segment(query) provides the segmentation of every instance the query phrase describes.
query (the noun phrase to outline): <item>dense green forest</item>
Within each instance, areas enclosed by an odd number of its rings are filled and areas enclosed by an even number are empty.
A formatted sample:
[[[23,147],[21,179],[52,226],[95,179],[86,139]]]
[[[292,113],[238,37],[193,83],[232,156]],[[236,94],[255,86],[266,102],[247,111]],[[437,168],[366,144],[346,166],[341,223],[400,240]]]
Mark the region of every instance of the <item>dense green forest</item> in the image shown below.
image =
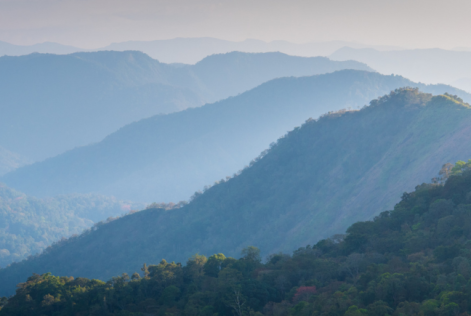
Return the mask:
[[[392,211],[384,211],[370,221],[356,223],[350,226],[345,235],[338,235],[298,249],[291,255],[276,253],[271,255],[262,263],[259,249],[252,246],[243,249],[241,259],[226,257],[220,253],[207,257],[197,254],[188,259],[186,265],[162,260],[157,264],[145,265],[130,276],[125,273],[106,282],[72,277],[55,277],[49,273],[30,276],[26,282],[19,284],[15,295],[8,299],[2,298],[0,315],[205,315],[262,315],[279,316],[283,315],[376,316],[394,315],[421,316],[468,315],[471,311],[471,193],[471,160],[466,163],[459,161],[456,165],[446,164],[432,183],[417,186],[413,192],[403,194],[401,200]]]
[[[52,158],[14,171],[2,177],[0,181],[29,195],[41,197],[62,194],[94,192],[127,200],[149,202],[176,202],[187,199],[196,191],[238,171],[256,157],[274,141],[311,117],[315,119],[328,112],[347,108],[356,109],[367,104],[372,100],[398,88],[407,86],[418,87],[424,92],[436,95],[446,93],[457,94],[466,101],[471,102],[471,95],[446,85],[423,85],[399,76],[385,76],[377,73],[353,70],[345,70],[327,74],[308,77],[275,79],[243,94],[197,108],[166,115],[158,115],[128,125],[106,137],[103,141],[74,149]],[[250,54],[227,54],[206,59],[200,63],[210,70],[218,67],[230,71],[238,63],[230,62],[231,56],[242,65],[251,65],[255,58]],[[275,61],[276,55],[269,58],[270,54],[256,54],[258,60],[265,58]],[[123,112],[117,108],[116,112]]]
[[[63,241],[47,249],[42,254],[0,270],[0,295],[10,295],[15,286],[33,272],[40,274],[50,272],[56,275],[78,276],[105,280],[123,272],[131,274],[144,262],[159,262],[163,257],[182,262],[197,252],[206,256],[221,252],[228,256],[236,257],[245,246],[254,245],[260,248],[263,256],[273,253],[290,251],[300,245],[309,244],[344,231],[354,222],[373,218],[382,211],[392,208],[399,200],[403,192],[412,190],[416,184],[428,181],[445,162],[471,157],[471,148],[461,145],[471,142],[471,108],[458,98],[450,95],[435,96],[421,93],[415,89],[401,89],[374,101],[368,106],[358,111],[344,111],[327,114],[318,120],[310,120],[286,135],[237,175],[227,178],[195,195],[187,205],[183,203],[173,208],[150,208],[93,228],[80,235]]]
[[[72,235],[81,233],[95,224],[108,218],[130,212],[133,209],[140,208],[144,205],[120,201],[115,198],[91,194],[85,195],[75,195],[59,196],[55,198],[40,199],[28,196],[0,184],[0,267],[4,267],[13,262],[20,261],[30,256],[40,252],[53,243]]]

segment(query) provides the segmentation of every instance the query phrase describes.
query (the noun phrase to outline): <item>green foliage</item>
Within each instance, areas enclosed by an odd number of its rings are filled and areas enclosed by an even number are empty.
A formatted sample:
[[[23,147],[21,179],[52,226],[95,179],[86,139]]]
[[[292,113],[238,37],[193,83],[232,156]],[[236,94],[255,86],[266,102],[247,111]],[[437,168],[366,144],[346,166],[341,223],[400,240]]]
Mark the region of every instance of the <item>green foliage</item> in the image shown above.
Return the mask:
[[[336,236],[320,241],[314,246],[301,247],[291,255],[274,254],[264,264],[259,261],[259,250],[255,247],[244,248],[241,259],[229,258],[220,253],[207,258],[200,255],[193,255],[185,266],[164,260],[156,265],[145,266],[142,271],[148,271],[148,276],[130,278],[126,273],[107,282],[80,278],[56,277],[50,274],[34,275],[19,285],[15,296],[0,300],[0,315],[136,315],[140,313],[158,315],[257,315],[278,316],[328,315],[351,316],[414,316],[471,315],[471,306],[468,302],[471,295],[471,206],[469,196],[471,189],[471,169],[450,175],[445,184],[422,184],[413,192],[405,194],[392,211],[384,212],[368,222],[358,222],[349,227],[347,237]]]
[[[108,279],[125,271],[130,275],[141,267],[144,262],[159,262],[163,257],[182,262],[196,252],[207,257],[220,252],[230,257],[236,257],[246,245],[254,243],[261,249],[262,258],[274,252],[289,251],[302,244],[312,244],[334,234],[342,233],[354,222],[371,218],[394,206],[403,194],[404,202],[412,196],[403,192],[412,190],[414,181],[427,182],[442,164],[452,157],[457,160],[468,155],[466,144],[471,136],[467,131],[471,121],[471,110],[468,105],[446,97],[420,93],[417,89],[406,88],[395,91],[359,111],[342,111],[328,114],[317,120],[310,120],[280,139],[239,174],[226,179],[198,194],[186,205],[175,206],[155,204],[151,208],[97,227],[77,237],[71,238],[52,247],[39,256],[0,271],[0,278],[6,280],[0,287],[0,295],[7,295],[33,271],[37,273],[51,272],[56,275],[79,275],[92,279]],[[442,214],[456,207],[453,201],[449,198],[435,201],[428,214],[418,221],[407,224],[413,236],[402,245],[392,241],[383,244],[391,253],[401,249],[418,252],[428,244],[428,231],[424,230],[438,215],[441,219],[436,228],[442,235],[458,236],[463,228],[451,229],[455,217],[441,218]],[[368,239],[374,228],[373,223],[358,223],[351,227],[345,241],[349,254],[365,252]],[[353,255],[340,269],[354,279],[365,270],[365,257]],[[320,251],[331,251],[343,238],[338,236],[335,240],[325,241],[317,246]],[[447,164],[436,185],[452,175],[452,164]],[[424,209],[419,203],[412,212],[418,216]],[[143,153],[134,159],[154,159]],[[134,157],[137,150],[126,150]],[[351,73],[354,79],[358,81],[358,73]],[[149,128],[155,125],[149,121]],[[427,184],[420,189],[427,190]]]

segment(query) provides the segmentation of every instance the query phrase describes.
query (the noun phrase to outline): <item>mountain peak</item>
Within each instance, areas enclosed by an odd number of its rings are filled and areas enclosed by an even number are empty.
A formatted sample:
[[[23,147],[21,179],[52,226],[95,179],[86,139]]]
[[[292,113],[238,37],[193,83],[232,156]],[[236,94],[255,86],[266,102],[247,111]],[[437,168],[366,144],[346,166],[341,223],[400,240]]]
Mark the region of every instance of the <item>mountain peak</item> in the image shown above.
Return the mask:
[[[417,106],[425,106],[428,102],[432,100],[432,94],[420,92],[418,88],[405,87],[405,88],[396,89],[390,93],[377,99],[370,101],[370,107],[383,106],[383,105],[396,106],[406,107]]]

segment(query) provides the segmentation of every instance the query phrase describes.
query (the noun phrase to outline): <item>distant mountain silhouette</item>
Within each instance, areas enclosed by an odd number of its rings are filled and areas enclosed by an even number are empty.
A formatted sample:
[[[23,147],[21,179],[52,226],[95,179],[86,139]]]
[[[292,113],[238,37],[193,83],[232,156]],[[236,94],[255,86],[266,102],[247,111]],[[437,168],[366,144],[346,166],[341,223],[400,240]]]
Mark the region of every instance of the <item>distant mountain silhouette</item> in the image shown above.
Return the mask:
[[[134,50],[142,51],[152,57],[166,63],[182,63],[193,64],[209,55],[225,53],[235,51],[255,53],[274,52],[280,52],[291,55],[308,57],[317,56],[327,56],[339,49],[346,46],[356,48],[374,48],[380,50],[400,49],[399,47],[387,46],[374,46],[353,42],[339,41],[311,42],[300,44],[293,43],[285,41],[278,41],[266,42],[254,39],[249,39],[238,42],[230,41],[207,37],[199,38],[177,38],[166,40],[142,41],[130,41],[110,44],[100,50],[113,50],[117,51]]]
[[[93,49],[84,49],[51,42],[47,42],[31,45],[16,45],[0,41],[0,56],[20,56],[35,53],[64,54],[69,54],[79,52],[114,51],[140,51],[161,62],[166,63],[175,63],[194,64],[208,56],[216,54],[223,54],[235,51],[250,53],[280,52],[291,55],[307,57],[324,56],[328,56],[343,47],[362,48],[373,48],[381,51],[388,50],[401,49],[400,47],[392,46],[368,45],[356,42],[338,41],[311,42],[299,44],[281,40],[266,42],[261,40],[249,39],[237,42],[208,37],[200,37],[198,38],[177,38],[164,40],[142,41],[129,41],[113,43],[104,47]]]
[[[333,62],[325,58],[305,58],[288,56],[280,53],[260,54],[233,53],[208,57],[194,66],[163,64],[140,52],[117,52],[105,51],[93,53],[77,53],[69,55],[34,54],[18,57],[0,57],[0,95],[2,95],[0,123],[0,146],[36,161],[59,154],[67,150],[99,141],[126,124],[161,113],[169,113],[200,105],[243,92],[276,77],[311,75],[345,69],[372,70],[365,65],[355,62]]]
[[[31,45],[19,45],[11,44],[6,42],[0,41],[0,57],[5,55],[10,56],[16,56],[27,55],[33,53],[39,53],[62,54],[70,54],[84,50],[76,47],[69,46],[51,42],[47,42]]]
[[[426,49],[404,50],[381,51],[370,48],[365,48],[357,49],[348,47],[344,47],[329,56],[334,60],[356,60],[367,64],[382,74],[399,74],[417,82],[451,84],[461,89],[471,92],[471,52],[463,51],[454,51],[439,49]]]
[[[175,202],[188,199],[194,192],[240,170],[275,140],[310,117],[315,118],[326,112],[350,107],[355,108],[365,105],[372,99],[400,87],[411,86],[436,94],[448,92],[459,95],[471,102],[470,95],[449,86],[429,86],[417,84],[399,76],[387,76],[365,71],[346,70],[323,75],[297,78],[284,78],[273,80],[241,95],[201,107],[167,115],[158,115],[129,125],[108,136],[101,142],[72,150],[53,158],[18,169],[0,179],[12,187],[34,196],[49,196],[78,192],[83,193],[94,192],[134,201],[153,202]]]
[[[238,175],[222,181],[196,196],[188,205],[173,210],[149,209],[118,219],[47,249],[42,255],[0,270],[0,278],[4,281],[0,289],[6,294],[33,272],[38,273],[51,272],[56,275],[106,279],[124,272],[131,273],[139,270],[143,263],[159,262],[163,257],[169,261],[182,262],[196,253],[206,255],[221,253],[236,257],[245,246],[254,245],[262,249],[262,255],[290,251],[302,245],[313,244],[336,233],[344,233],[346,228],[357,221],[369,219],[383,211],[391,209],[406,191],[410,191],[418,184],[430,181],[444,163],[471,157],[471,147],[463,145],[471,142],[471,107],[456,97],[449,95],[434,96],[420,93],[413,89],[401,89],[374,101],[359,111],[343,111],[327,114],[316,120],[310,120],[281,138]],[[363,246],[362,239],[355,239],[356,246]],[[470,192],[460,192],[462,197]],[[416,243],[424,245],[420,238]]]

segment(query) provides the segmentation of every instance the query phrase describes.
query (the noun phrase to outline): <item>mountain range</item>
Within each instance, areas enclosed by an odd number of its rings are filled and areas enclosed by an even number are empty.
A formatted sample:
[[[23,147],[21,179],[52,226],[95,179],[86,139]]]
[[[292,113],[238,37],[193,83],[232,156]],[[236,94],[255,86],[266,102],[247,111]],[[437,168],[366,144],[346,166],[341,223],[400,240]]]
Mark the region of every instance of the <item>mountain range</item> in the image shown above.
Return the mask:
[[[34,53],[65,54],[69,54],[79,52],[89,52],[113,50],[114,51],[140,51],[164,63],[177,63],[194,64],[208,56],[216,54],[222,54],[235,51],[252,53],[281,52],[286,54],[306,57],[321,56],[327,56],[339,49],[345,46],[356,48],[374,48],[380,50],[385,50],[400,49],[400,47],[367,45],[355,42],[338,41],[318,42],[310,42],[301,44],[284,41],[279,41],[265,42],[260,40],[250,39],[238,42],[206,37],[198,38],[177,38],[164,40],[144,41],[132,41],[113,43],[106,46],[94,49],[86,49],[55,43],[48,42],[31,45],[16,45],[0,41],[0,56],[19,56]]]
[[[332,60],[354,60],[365,63],[379,72],[383,74],[398,74],[406,77],[414,81],[422,82],[430,84],[437,83],[450,84],[464,90],[471,92],[471,52],[467,51],[457,51],[438,49],[394,50],[388,51],[380,51],[373,48],[355,48],[345,47],[338,50],[329,56]]]
[[[210,56],[194,65],[172,65],[161,63],[142,53],[133,51],[121,52],[104,51],[93,53],[78,53],[66,55],[36,54],[18,57],[0,56],[0,93],[2,97],[0,123],[0,146],[13,153],[35,162],[62,153],[67,150],[97,142],[126,124],[161,113],[170,113],[216,101],[245,91],[273,78],[289,76],[303,76],[330,72],[342,69],[372,70],[365,65],[355,62],[333,62],[325,58],[310,58],[294,57],[278,53],[256,54],[234,53]]]
[[[52,42],[48,42],[40,43],[32,45],[17,45],[1,41],[0,40],[0,56],[17,56],[28,55],[34,53],[64,54],[69,54],[77,52],[82,51],[82,49],[75,47]]]
[[[399,76],[386,76],[371,72],[345,70],[332,73],[308,77],[275,79],[243,94],[197,108],[166,115],[159,115],[125,126],[98,143],[72,150],[58,156],[18,169],[3,176],[1,180],[11,187],[34,196],[50,196],[73,193],[96,193],[115,196],[121,199],[146,202],[175,202],[188,199],[193,193],[240,170],[263,151],[274,141],[309,118],[316,118],[325,113],[350,107],[354,109],[365,105],[372,99],[404,86],[418,87],[424,91],[436,94],[447,92],[458,95],[469,102],[471,98],[469,94],[451,87],[442,85],[430,86],[415,83]]]
[[[280,139],[239,174],[221,181],[201,194],[196,194],[189,204],[170,210],[150,208],[97,227],[83,234],[50,247],[40,255],[0,270],[0,278],[5,281],[2,290],[11,289],[33,272],[106,279],[123,272],[134,272],[145,262],[157,262],[164,258],[181,262],[195,253],[210,254],[222,252],[233,257],[249,244],[262,248],[262,256],[271,253],[284,252],[303,244],[311,244],[337,233],[342,233],[355,221],[369,219],[390,208],[403,196],[403,192],[413,189],[418,183],[429,182],[444,163],[471,156],[471,150],[465,144],[470,141],[471,107],[459,98],[448,94],[437,96],[421,93],[417,89],[407,88],[397,90],[372,102],[361,110],[340,111],[327,114],[316,120],[309,120]]]
[[[248,39],[238,42],[230,41],[207,37],[200,38],[178,38],[166,40],[142,41],[132,41],[110,44],[100,50],[113,50],[117,51],[134,50],[142,51],[152,57],[166,63],[180,63],[193,64],[209,55],[218,54],[222,54],[235,51],[255,53],[274,52],[279,52],[291,55],[308,57],[317,56],[327,56],[333,53],[337,50],[343,47],[362,48],[374,48],[378,50],[387,50],[400,49],[400,47],[367,45],[355,42],[337,41],[298,43],[294,43],[278,40],[279,41],[265,42],[260,40]]]

